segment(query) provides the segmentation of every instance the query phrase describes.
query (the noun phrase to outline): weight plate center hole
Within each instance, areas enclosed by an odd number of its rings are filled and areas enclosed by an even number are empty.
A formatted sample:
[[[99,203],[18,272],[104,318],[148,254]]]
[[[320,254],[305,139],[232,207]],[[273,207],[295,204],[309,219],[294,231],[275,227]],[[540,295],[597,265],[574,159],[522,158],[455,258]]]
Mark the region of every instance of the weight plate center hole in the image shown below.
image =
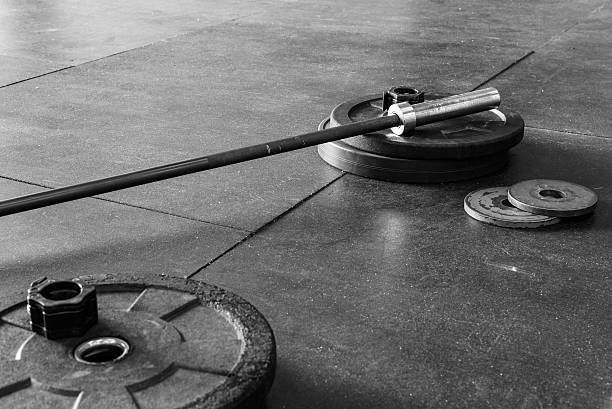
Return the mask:
[[[81,293],[82,289],[80,285],[74,282],[70,281],[60,281],[49,284],[39,293],[44,297],[49,300],[57,301],[68,300],[77,296]]]
[[[502,205],[507,207],[514,208],[515,208],[515,206],[511,204],[509,200],[507,199],[503,199],[501,202]]]
[[[119,361],[126,357],[130,350],[130,346],[128,342],[122,339],[114,337],[100,337],[84,342],[77,346],[74,351],[74,358],[79,362],[90,365],[102,365]]]
[[[549,199],[564,199],[566,195],[562,192],[554,189],[545,189],[538,192],[538,194],[542,197]]]

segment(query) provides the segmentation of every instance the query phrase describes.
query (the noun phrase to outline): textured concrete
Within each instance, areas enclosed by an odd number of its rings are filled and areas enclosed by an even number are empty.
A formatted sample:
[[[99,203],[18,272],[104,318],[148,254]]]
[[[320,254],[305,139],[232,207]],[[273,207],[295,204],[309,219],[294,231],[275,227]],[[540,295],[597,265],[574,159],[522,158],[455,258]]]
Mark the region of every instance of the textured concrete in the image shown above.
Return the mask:
[[[63,278],[89,274],[103,274],[109,272],[138,272],[142,273],[163,272],[178,276],[186,276],[194,272],[208,261],[246,236],[244,232],[94,199],[87,199],[20,214],[0,218],[0,229],[3,233],[0,237],[0,276],[2,280],[2,291],[13,291],[17,288],[27,288],[30,282],[43,276]],[[35,187],[0,179],[0,200],[42,190]]]
[[[7,0],[0,10],[0,56],[12,56],[14,61],[0,60],[2,71],[11,70],[22,79],[46,73],[55,68],[71,66],[146,45],[200,29],[204,27],[260,13],[270,4],[266,1],[252,2],[246,5],[238,1],[223,2],[184,0],[169,2],[161,0],[124,2],[114,0],[102,2],[70,0],[57,1]],[[0,85],[15,81],[14,77],[1,75]],[[30,60],[39,61],[38,67],[31,67]]]
[[[406,185],[378,182],[348,175],[196,276],[203,280],[231,288],[259,305],[275,330],[279,347],[279,376],[271,393],[270,406],[299,408],[320,407],[364,408],[379,407],[427,407],[568,408],[601,407],[612,394],[609,339],[612,329],[610,320],[612,200],[610,159],[612,146],[607,139],[532,130],[514,153],[509,170],[481,180],[443,186]],[[520,180],[540,177],[566,179],[590,186],[599,194],[600,203],[595,216],[533,231],[506,229],[475,222],[464,213],[462,199],[469,191],[486,186],[507,185]]]
[[[0,9],[0,87],[55,71],[148,45],[207,27],[263,13],[271,4],[265,1],[252,2],[232,1],[223,2],[184,0],[170,2],[161,0],[124,2],[114,0],[101,2],[70,0],[58,1],[23,1],[7,0]]]
[[[554,38],[544,47],[536,49],[536,53],[513,69],[503,74],[488,85],[498,87],[506,103],[510,104],[523,115],[527,126],[602,136],[612,137],[612,119],[610,115],[610,92],[612,86],[612,6],[609,2],[591,13],[576,26]]]
[[[6,86],[38,76],[43,74],[61,69],[65,67],[63,64],[51,62],[43,60],[0,55],[0,87]]]
[[[17,181],[54,187],[252,144],[314,129],[338,102],[402,83],[449,92],[466,91],[484,83],[500,87],[504,104],[524,116],[528,127],[525,141],[515,150],[508,170],[484,179],[448,185],[398,185],[343,175],[320,160],[312,149],[109,194],[103,200],[89,199],[1,218],[0,274],[3,296],[43,275],[57,278],[108,272],[159,272],[199,278],[229,288],[253,302],[270,321],[277,338],[279,357],[276,379],[267,408],[586,408],[612,408],[610,292],[612,146],[610,142],[610,2],[604,0],[507,2],[472,1],[260,1],[100,2],[11,0],[0,12],[0,87],[0,115],[0,200],[45,189]],[[461,202],[468,191],[533,178],[562,178],[592,187],[601,197],[594,216],[534,231],[509,230],[479,223],[465,215]],[[72,396],[62,400],[36,389],[53,405],[72,405]],[[16,403],[35,389],[27,387],[14,395]],[[66,69],[26,81],[20,81],[62,68]],[[0,364],[9,373],[10,363]]]
[[[242,21],[256,21],[274,25],[309,28],[314,31],[353,33],[358,37],[362,34],[385,36],[395,35],[395,40],[406,45],[423,42],[423,46],[433,51],[441,47],[450,51],[460,49],[480,50],[480,57],[488,57],[490,64],[499,64],[504,57],[496,48],[512,47],[520,49],[530,49],[538,47],[587,18],[609,2],[605,0],[590,0],[568,1],[544,0],[526,3],[517,1],[497,2],[475,0],[461,3],[446,1],[409,0],[401,3],[394,0],[381,0],[375,4],[365,1],[335,0],[310,0],[284,1],[285,7],[270,8],[266,12],[245,17]]]

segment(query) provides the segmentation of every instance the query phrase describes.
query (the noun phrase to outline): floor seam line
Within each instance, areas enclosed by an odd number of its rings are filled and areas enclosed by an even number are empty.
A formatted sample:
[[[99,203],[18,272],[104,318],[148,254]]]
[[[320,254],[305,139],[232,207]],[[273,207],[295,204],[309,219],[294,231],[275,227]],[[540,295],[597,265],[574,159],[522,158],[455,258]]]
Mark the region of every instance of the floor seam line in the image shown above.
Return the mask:
[[[173,35],[128,49],[120,51],[89,60],[81,62],[77,64],[73,64],[54,70],[6,84],[0,85],[0,89],[42,77],[48,75],[56,73],[73,68],[79,67],[126,53],[148,47],[171,40],[185,36],[229,23],[233,23],[242,19],[250,17],[258,13],[250,13],[212,24],[186,32]],[[63,62],[58,61],[59,65]]]
[[[200,32],[205,30],[223,25],[223,24],[232,23],[241,19],[249,17],[258,13],[251,13],[242,16],[238,16],[230,19],[217,22],[189,31],[168,36],[161,39],[155,40],[152,42],[140,45],[129,49],[123,50],[76,64],[65,68],[74,68],[78,67],[99,61],[137,50],[143,49],[149,47],[185,36]]]
[[[525,126],[526,129],[532,129],[541,131],[545,131],[561,133],[569,134],[574,135],[578,135],[588,137],[601,138],[608,139],[612,139],[612,136],[601,135],[589,134],[576,131],[562,130],[546,128],[526,125]]]
[[[244,233],[249,233],[252,231],[232,226],[226,225],[197,218],[187,216],[165,211],[158,209],[150,208],[116,200],[105,198],[98,196],[88,196],[88,198],[107,202],[119,205],[166,215],[188,220],[208,224],[215,226],[235,230]],[[15,182],[52,190],[56,188],[49,186],[25,180],[15,178],[3,175],[0,175],[0,179],[3,179]]]
[[[226,228],[238,231],[244,233],[250,233],[250,230],[240,228],[219,223],[209,221],[202,219],[187,216],[165,211],[159,209],[151,208],[111,199],[104,198],[97,196],[91,196],[90,198],[98,200],[112,203],[124,206],[166,215],[184,219],[197,222],[208,224],[219,227]]]
[[[540,46],[534,48],[537,50],[540,50],[544,48],[544,47],[560,38],[565,34],[581,23],[581,21],[578,21],[573,24],[572,24],[561,31],[559,33],[552,36],[547,40],[543,42]]]
[[[544,41],[541,45],[536,47],[532,50],[500,71],[496,74],[487,79],[472,89],[473,91],[492,81],[506,72],[532,55],[536,53],[537,50],[540,50],[550,43],[561,37],[563,35],[582,23],[585,17],[589,16],[605,6],[605,2],[603,4],[590,11],[587,15],[579,19],[574,23],[563,29],[557,34],[551,36],[548,40]]]
[[[26,184],[28,185],[40,187],[48,189],[53,189],[52,187],[41,184],[34,182],[29,181],[11,177],[9,176],[4,175],[0,175],[0,179],[4,179],[15,182]]]
[[[536,54],[534,50],[529,51],[529,52],[513,62],[498,72],[479,84],[470,91],[473,91],[492,81],[512,68],[531,56],[531,55]]]
[[[559,33],[552,36],[547,40],[543,42],[540,46],[536,47],[535,46],[535,50],[540,50],[549,44],[561,38],[565,34],[572,30],[577,26],[583,23],[584,19],[590,16],[594,13],[602,9],[607,3],[606,1],[583,16],[578,18],[578,21],[575,22],[559,32]]]
[[[201,267],[194,272],[186,276],[185,278],[191,278],[198,274],[217,261],[234,250],[236,248],[256,235],[267,229],[288,214],[299,207],[324,190],[339,180],[346,175],[346,171],[342,173],[318,189],[296,203],[292,206],[248,234],[243,238],[218,255],[207,262]]]
[[[0,89],[3,88],[18,84],[35,79],[56,73],[76,67],[74,65],[70,65],[65,67],[64,67],[37,75],[23,79],[13,82],[6,84],[0,85]]]

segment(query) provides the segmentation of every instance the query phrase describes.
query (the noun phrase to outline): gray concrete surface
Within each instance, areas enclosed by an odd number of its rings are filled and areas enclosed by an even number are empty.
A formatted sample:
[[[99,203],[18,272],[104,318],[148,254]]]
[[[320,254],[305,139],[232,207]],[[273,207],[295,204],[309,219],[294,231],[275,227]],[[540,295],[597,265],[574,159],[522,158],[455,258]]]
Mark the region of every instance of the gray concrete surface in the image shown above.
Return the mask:
[[[530,130],[523,144],[514,149],[510,167],[503,173],[478,180],[439,186],[393,184],[347,175],[195,277],[248,295],[270,320],[278,339],[280,375],[271,394],[272,407],[308,408],[313,407],[485,407],[530,408],[547,407],[603,407],[610,394],[610,259],[611,191],[606,185],[612,176],[607,160],[612,154],[612,145],[606,139]],[[474,221],[462,211],[463,197],[472,190],[489,186],[506,186],[520,180],[541,177],[575,181],[589,185],[599,193],[601,203],[594,217],[531,231],[499,228]],[[298,403],[292,397],[307,389]]]
[[[612,50],[612,7],[607,3],[589,14],[577,25],[553,38],[544,45],[536,49],[535,53],[515,68],[499,76],[489,84],[498,88],[507,102],[521,112],[528,125],[535,128],[552,129],[567,132],[609,137],[612,126],[612,120],[609,114],[610,92],[612,88],[612,69],[610,65]]]
[[[28,282],[43,276],[68,278],[84,274],[104,274],[110,270],[141,273],[162,272],[179,276],[189,275],[222,252],[247,236],[246,232],[95,199],[87,199],[0,218],[0,228],[4,233],[0,238],[1,257],[0,270],[3,291],[14,290]],[[41,189],[12,181],[0,180],[0,198],[5,199],[34,192]]]

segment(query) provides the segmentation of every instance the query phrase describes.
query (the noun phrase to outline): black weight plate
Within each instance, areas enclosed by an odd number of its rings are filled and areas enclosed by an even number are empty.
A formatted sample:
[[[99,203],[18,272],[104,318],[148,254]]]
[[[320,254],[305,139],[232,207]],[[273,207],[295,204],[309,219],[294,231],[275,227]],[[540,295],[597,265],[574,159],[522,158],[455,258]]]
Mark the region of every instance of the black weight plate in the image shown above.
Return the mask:
[[[497,109],[446,120],[418,127],[411,137],[398,136],[387,130],[344,139],[343,142],[355,148],[389,157],[399,157],[409,159],[463,159],[496,154],[506,151],[521,141],[523,137],[524,123],[519,115],[507,109]],[[380,95],[370,95],[345,102],[334,108],[330,116],[330,126],[346,125],[355,122],[374,118],[382,114],[382,99]],[[426,94],[424,99],[429,100],[443,98],[445,94]]]
[[[377,179],[405,183],[436,183],[465,180],[476,178],[495,172],[505,167],[507,163],[507,153],[503,153],[469,159],[419,160],[384,156],[357,149],[341,141],[323,144],[318,146],[318,152],[322,159],[331,165],[341,170],[361,176]],[[319,125],[319,129],[324,129],[329,126],[329,117]]]
[[[135,277],[106,275],[99,277],[82,277],[81,280],[96,287],[99,309],[99,321],[82,336],[52,341],[30,331],[24,293],[4,300],[0,315],[0,407],[103,409],[184,408],[262,408],[274,376],[275,362],[275,344],[272,332],[264,317],[248,302],[232,293],[202,282],[165,276]]]

